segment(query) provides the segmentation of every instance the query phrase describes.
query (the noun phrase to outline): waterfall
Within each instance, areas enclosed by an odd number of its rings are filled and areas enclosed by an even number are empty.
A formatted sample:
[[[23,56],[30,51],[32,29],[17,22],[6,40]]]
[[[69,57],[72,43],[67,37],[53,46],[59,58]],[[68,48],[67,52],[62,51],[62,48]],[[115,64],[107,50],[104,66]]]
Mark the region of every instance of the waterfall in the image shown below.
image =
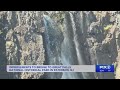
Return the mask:
[[[46,59],[49,64],[50,62],[49,63],[50,60],[49,61],[51,53],[50,48],[50,43],[49,39],[48,30],[49,29],[48,26],[48,22],[46,21],[51,21],[49,17],[45,15],[42,15],[45,17],[43,19],[46,31],[45,29],[45,31],[43,39],[44,37],[44,43],[45,47],[44,45],[46,54]],[[48,54],[49,54],[49,55],[48,56]]]
[[[60,50],[61,50],[60,46],[61,48],[61,44],[63,40],[63,36],[61,31],[59,29],[55,23],[49,16],[45,15],[43,17],[44,22],[45,30],[43,37],[44,46],[45,50],[45,61],[44,65],[61,65],[60,54],[61,56]],[[44,78],[55,79],[61,78],[62,74],[62,72],[49,72],[44,74],[47,76]]]
[[[78,38],[76,31],[77,33],[76,29],[73,15],[71,12],[70,15],[73,31],[74,41],[77,57],[78,63],[80,65],[84,65],[84,63],[79,49],[80,45],[79,47],[79,44],[77,37]],[[84,78],[85,78],[84,73],[82,73],[83,77]]]
[[[85,61],[88,60],[82,57],[84,57],[83,53],[84,54],[82,50],[85,50],[80,48],[84,48],[83,45],[84,41],[79,39],[83,39],[83,36],[81,35],[83,32],[83,23],[81,24],[79,23],[84,22],[81,20],[83,20],[81,16],[80,18],[80,13],[77,14],[72,12],[70,12],[66,14],[65,21],[64,25],[65,25],[64,41],[62,45],[61,55],[62,59],[61,58],[63,65],[86,65],[90,64]],[[82,73],[74,72],[66,72],[64,73],[63,71],[63,75],[62,78],[65,79],[87,79],[94,78],[93,74],[92,76],[93,73],[81,72]],[[77,18],[78,22],[75,22],[75,21]],[[78,25],[81,27],[76,27],[76,25]],[[75,18],[76,16],[76,19]]]
[[[81,64],[83,63],[82,60],[81,56],[78,49],[78,42],[76,41],[77,37],[76,39],[76,33],[75,33],[76,31],[75,24],[74,24],[72,15],[68,13],[65,18],[65,21],[64,26],[65,24],[64,28],[65,26],[64,40],[62,45],[61,56],[62,64],[65,65],[77,65],[81,63]],[[69,72],[63,72],[62,80],[63,79],[80,79],[84,78],[82,74],[83,73]],[[78,60],[79,58],[79,62]]]
[[[79,51],[79,45],[77,37],[78,38],[77,36],[75,24],[73,15],[74,14],[70,13],[70,16],[73,30],[74,42],[77,56],[79,66],[81,64],[83,64],[84,65],[82,57],[80,52]]]
[[[48,65],[79,65],[83,65],[87,64],[83,58],[81,48],[82,46],[80,45],[81,41],[78,39],[80,34],[77,33],[77,31],[80,31],[80,28],[76,28],[76,24],[79,24],[74,21],[74,14],[70,12],[65,14],[64,28],[64,32],[59,32],[62,30],[59,30],[57,25],[55,25],[53,21],[49,16],[45,15],[44,16],[44,22],[46,30],[45,31],[44,35],[45,41],[44,39],[45,45],[46,55],[46,61]],[[58,75],[57,77],[58,74],[60,79],[61,76],[61,79],[84,79],[91,78],[88,73],[78,72],[62,72],[62,74],[60,73],[52,73],[51,71],[51,74],[49,73],[46,74],[50,77],[49,78],[57,79]],[[80,18],[78,17],[77,17],[78,19]],[[64,38],[64,39],[62,38],[63,36]]]

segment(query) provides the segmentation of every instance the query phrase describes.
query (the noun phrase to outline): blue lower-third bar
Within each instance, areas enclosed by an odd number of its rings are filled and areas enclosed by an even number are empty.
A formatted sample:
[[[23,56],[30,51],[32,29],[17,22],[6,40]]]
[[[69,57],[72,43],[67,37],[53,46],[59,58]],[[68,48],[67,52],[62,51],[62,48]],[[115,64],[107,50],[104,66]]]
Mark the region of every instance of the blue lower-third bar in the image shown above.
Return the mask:
[[[96,72],[114,72],[114,65],[96,65]]]

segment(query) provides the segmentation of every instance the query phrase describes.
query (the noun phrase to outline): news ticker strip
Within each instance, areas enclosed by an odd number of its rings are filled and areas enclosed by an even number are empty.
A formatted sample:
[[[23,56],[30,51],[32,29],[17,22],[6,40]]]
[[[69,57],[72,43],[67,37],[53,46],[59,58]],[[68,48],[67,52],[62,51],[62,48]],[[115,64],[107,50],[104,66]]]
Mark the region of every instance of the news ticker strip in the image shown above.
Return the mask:
[[[7,72],[114,72],[114,65],[7,65]]]

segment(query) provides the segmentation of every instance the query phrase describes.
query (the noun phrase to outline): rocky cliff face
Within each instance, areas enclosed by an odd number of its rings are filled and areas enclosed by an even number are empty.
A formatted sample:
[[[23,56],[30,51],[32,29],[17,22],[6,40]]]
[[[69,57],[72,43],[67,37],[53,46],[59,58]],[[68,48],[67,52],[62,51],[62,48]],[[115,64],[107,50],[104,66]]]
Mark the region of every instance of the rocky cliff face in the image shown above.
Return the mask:
[[[119,70],[120,64],[119,65],[120,58],[119,60],[120,55],[119,50],[120,52],[120,12],[118,11],[1,11],[0,14],[0,67],[2,67],[0,71],[0,78],[25,79],[38,79],[42,78],[61,79],[59,78],[66,79],[109,79],[120,78],[119,71],[120,73],[120,68]],[[95,64],[114,64],[116,69],[116,73],[36,73],[7,73],[6,70],[6,65],[92,65]]]
[[[4,25],[0,27],[1,29],[2,34],[1,35],[2,40],[5,43],[1,42],[3,44],[1,48],[4,48],[4,55],[1,54],[1,58],[3,59],[3,61],[0,61],[5,63],[5,65],[9,64],[10,65],[42,65],[45,60],[44,50],[43,45],[43,38],[41,34],[43,31],[43,27],[41,21],[41,13],[43,12],[29,12],[10,11],[6,12],[1,12],[1,25]],[[25,79],[34,78],[39,79],[42,74],[43,76],[43,73],[8,73],[6,74],[8,78],[18,78]],[[1,63],[1,67],[3,64]],[[1,52],[3,51],[3,50],[0,51]],[[5,61],[4,61],[5,59],[7,60]]]

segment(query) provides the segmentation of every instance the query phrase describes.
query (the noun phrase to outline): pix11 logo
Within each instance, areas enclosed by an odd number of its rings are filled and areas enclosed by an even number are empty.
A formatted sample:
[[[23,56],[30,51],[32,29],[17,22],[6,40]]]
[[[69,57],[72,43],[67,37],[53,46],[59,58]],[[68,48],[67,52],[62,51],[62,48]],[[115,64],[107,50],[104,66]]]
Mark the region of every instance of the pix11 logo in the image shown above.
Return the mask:
[[[96,72],[114,72],[114,65],[96,65]]]

